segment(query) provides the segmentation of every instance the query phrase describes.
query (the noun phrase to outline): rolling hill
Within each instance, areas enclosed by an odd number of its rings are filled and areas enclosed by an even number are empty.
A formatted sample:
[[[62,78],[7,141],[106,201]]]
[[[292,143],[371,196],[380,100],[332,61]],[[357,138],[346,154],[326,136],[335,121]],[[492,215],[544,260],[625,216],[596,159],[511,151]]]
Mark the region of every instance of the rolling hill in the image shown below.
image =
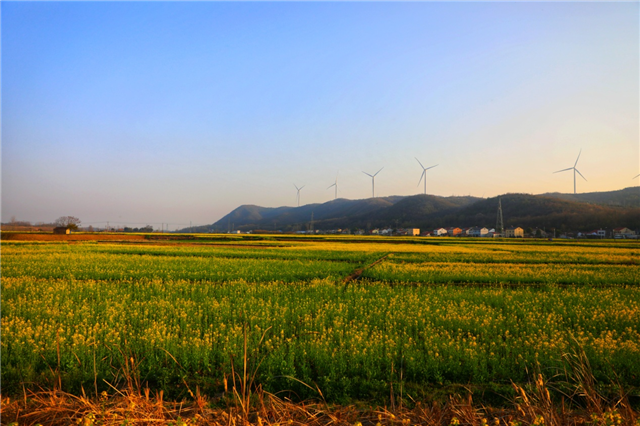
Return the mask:
[[[321,204],[310,204],[298,207],[286,207],[270,208],[251,205],[244,205],[237,208],[209,227],[218,230],[238,229],[243,230],[253,229],[272,230],[280,229],[290,230],[298,225],[310,222],[313,213],[314,222],[319,223],[326,221],[333,222],[337,220],[347,220],[352,217],[371,214],[376,211],[387,208],[400,201],[404,197],[396,196],[373,198],[357,200],[337,199]]]
[[[272,208],[249,205],[240,206],[213,224],[194,229],[195,232],[239,230],[295,231],[308,229],[313,218],[314,229],[340,229],[348,228],[371,229],[383,227],[412,227],[426,229],[455,226],[462,227],[478,226],[495,227],[497,213],[498,199],[501,197],[505,226],[520,226],[524,228],[555,228],[559,230],[589,230],[600,228],[628,227],[634,229],[640,228],[640,188],[634,187],[616,191],[580,194],[562,194],[556,193],[536,195],[526,194],[507,194],[487,199],[472,197],[442,197],[430,195],[396,196],[355,200],[339,199],[321,204],[311,204],[298,207],[282,207]]]
[[[640,228],[640,208],[635,207],[615,207],[565,200],[544,195],[514,194],[506,194],[501,196],[502,207],[505,227],[512,226],[519,226],[525,228],[555,228],[562,231],[587,231],[599,228],[629,227],[635,229]],[[437,226],[459,226],[463,227],[472,226],[496,227],[498,197],[486,199],[454,211],[437,213],[430,218],[430,224]]]
[[[615,191],[583,193],[577,194],[547,193],[542,195],[548,197],[556,198],[564,200],[611,206],[634,207],[640,207],[640,186],[635,186]]]

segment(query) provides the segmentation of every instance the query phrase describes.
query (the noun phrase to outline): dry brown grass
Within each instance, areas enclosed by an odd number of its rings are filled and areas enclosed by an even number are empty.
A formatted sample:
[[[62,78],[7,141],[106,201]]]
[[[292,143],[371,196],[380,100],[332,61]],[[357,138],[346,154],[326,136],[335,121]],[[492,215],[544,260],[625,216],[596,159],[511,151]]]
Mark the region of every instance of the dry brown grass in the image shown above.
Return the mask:
[[[243,401],[241,392],[228,391],[224,409],[220,407],[220,400],[215,404],[196,389],[191,400],[177,402],[164,400],[162,391],[154,393],[149,390],[132,387],[122,390],[115,390],[110,394],[103,392],[99,397],[76,396],[58,390],[27,392],[19,399],[1,398],[0,414],[2,425],[106,425],[258,425],[263,426],[288,425],[361,425],[506,426],[542,425],[555,426],[573,425],[640,426],[639,413],[632,409],[624,397],[608,402],[602,397],[588,401],[586,409],[568,410],[564,404],[554,405],[542,375],[528,387],[532,392],[514,384],[517,396],[512,407],[496,409],[475,404],[470,394],[467,398],[451,397],[446,404],[416,402],[411,408],[396,407],[392,409],[385,407],[332,406],[320,401],[295,403],[277,397],[257,387],[250,398]]]
[[[0,424],[5,425],[43,426],[72,425],[92,426],[149,425],[275,426],[286,425],[334,426],[346,425],[371,426],[403,425],[456,426],[640,426],[640,413],[632,408],[621,386],[617,397],[608,399],[598,392],[588,359],[581,347],[564,356],[566,367],[563,384],[564,389],[573,389],[570,394],[554,389],[562,395],[561,403],[554,402],[549,390],[551,386],[538,371],[531,383],[524,386],[512,383],[516,396],[509,408],[494,408],[474,403],[471,392],[465,397],[451,396],[446,403],[413,401],[411,407],[403,403],[402,386],[399,395],[395,395],[391,386],[391,407],[364,407],[353,405],[343,406],[327,404],[320,389],[316,388],[320,399],[316,401],[296,402],[280,398],[263,390],[255,381],[259,364],[251,371],[249,367],[250,356],[247,344],[247,327],[243,327],[244,349],[241,371],[234,371],[229,381],[224,377],[225,393],[214,400],[200,393],[197,387],[194,392],[184,383],[191,397],[188,401],[165,401],[163,391],[155,392],[142,386],[138,369],[134,359],[123,353],[126,365],[119,372],[124,379],[120,389],[108,383],[111,393],[104,391],[99,395],[87,396],[83,388],[81,396],[61,391],[59,379],[53,390],[25,391],[21,398],[12,398],[0,395]]]

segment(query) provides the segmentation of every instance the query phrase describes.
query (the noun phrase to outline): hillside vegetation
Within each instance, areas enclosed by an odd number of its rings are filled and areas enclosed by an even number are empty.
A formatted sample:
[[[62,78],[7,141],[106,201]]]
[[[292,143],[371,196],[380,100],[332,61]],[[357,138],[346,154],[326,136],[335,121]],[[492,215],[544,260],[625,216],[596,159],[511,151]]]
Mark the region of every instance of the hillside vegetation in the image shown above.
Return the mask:
[[[241,206],[211,225],[201,227],[195,231],[257,230],[292,231],[308,229],[313,219],[314,229],[332,229],[357,228],[366,230],[383,227],[411,227],[425,229],[456,226],[461,227],[481,226],[492,227],[496,225],[498,198],[501,198],[505,226],[535,227],[572,231],[583,231],[603,228],[628,227],[634,229],[640,228],[640,188],[634,187],[617,191],[581,194],[509,194],[486,199],[469,196],[463,197],[443,197],[431,195],[399,196],[352,200],[340,199],[321,204],[313,204],[297,207],[284,207],[272,208],[249,205]]]

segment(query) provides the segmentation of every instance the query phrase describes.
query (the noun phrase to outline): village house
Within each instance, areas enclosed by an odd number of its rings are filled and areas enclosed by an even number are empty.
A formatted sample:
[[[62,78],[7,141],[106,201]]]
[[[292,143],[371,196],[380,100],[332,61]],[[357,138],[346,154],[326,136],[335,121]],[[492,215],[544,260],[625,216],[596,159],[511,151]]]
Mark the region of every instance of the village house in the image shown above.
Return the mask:
[[[489,230],[485,227],[479,228],[481,227],[472,227],[469,232],[469,236],[474,237],[482,237],[488,234]]]
[[[457,227],[450,227],[446,229],[449,236],[460,236],[462,232],[462,229]]]
[[[606,237],[606,231],[601,229],[597,230],[595,230],[587,232],[582,232],[578,233],[578,237],[581,238],[588,238],[595,239],[597,238],[602,239]]]
[[[613,231],[613,237],[616,238],[636,238],[636,233],[632,230],[628,228],[624,227],[622,228],[615,228]]]
[[[447,230],[444,228],[434,229],[433,234],[435,236],[442,236],[447,235]]]
[[[505,236],[508,238],[523,238],[524,236],[524,230],[520,227],[510,227],[505,230]]]
[[[538,237],[543,238],[547,238],[548,236],[548,234],[544,229],[536,228],[532,231],[532,236],[537,238]]]
[[[499,237],[500,235],[501,234],[494,229],[495,228],[491,228],[487,231],[489,232],[483,237],[495,238],[493,237]]]
[[[56,227],[53,229],[53,233],[56,234],[70,234],[70,230],[66,227]]]

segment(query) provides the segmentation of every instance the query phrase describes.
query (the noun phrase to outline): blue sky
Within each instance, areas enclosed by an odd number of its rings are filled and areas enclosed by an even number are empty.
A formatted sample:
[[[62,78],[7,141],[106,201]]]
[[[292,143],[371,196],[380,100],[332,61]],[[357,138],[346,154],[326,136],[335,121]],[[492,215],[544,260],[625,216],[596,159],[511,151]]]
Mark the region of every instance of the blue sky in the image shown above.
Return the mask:
[[[578,192],[606,191],[637,185],[631,178],[639,173],[639,3],[460,3],[120,2],[2,2],[2,220],[50,221],[62,215],[79,216],[85,224],[170,224],[171,229],[190,224],[211,224],[242,203],[268,206],[295,205],[295,185],[306,185],[301,194],[301,204],[326,202],[334,197],[329,187],[338,175],[340,197],[353,199],[371,197],[370,174],[384,167],[376,179],[376,195],[411,195],[423,191],[417,184],[422,172],[414,156],[426,166],[440,164],[428,172],[428,194],[492,196],[508,192],[572,192],[572,173],[551,173],[572,166],[581,148],[578,168],[589,181],[578,181]]]

